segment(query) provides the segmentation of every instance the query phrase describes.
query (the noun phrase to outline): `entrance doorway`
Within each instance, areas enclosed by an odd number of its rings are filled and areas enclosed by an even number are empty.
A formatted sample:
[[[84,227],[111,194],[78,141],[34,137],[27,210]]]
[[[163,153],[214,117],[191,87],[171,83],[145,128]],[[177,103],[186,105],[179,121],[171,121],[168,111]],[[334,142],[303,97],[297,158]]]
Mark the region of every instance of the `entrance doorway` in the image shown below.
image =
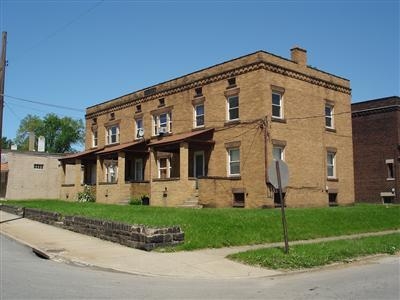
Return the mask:
[[[205,175],[205,164],[204,155],[204,151],[198,151],[194,152],[194,177],[197,178]]]

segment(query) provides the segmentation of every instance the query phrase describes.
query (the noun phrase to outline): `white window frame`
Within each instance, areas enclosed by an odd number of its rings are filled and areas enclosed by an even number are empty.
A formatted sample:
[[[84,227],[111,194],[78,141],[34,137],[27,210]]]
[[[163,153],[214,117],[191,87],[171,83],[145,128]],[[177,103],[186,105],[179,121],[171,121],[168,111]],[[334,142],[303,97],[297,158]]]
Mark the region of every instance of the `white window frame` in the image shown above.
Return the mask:
[[[227,149],[228,155],[228,167],[227,165],[228,172],[228,176],[232,177],[236,176],[240,176],[240,148],[238,147],[234,147],[236,148],[229,148]],[[239,159],[237,160],[232,160],[232,152],[235,152],[233,151],[238,151],[239,157]],[[239,172],[235,173],[232,172],[232,165],[234,164],[238,164],[239,168]]]
[[[325,106],[325,127],[329,129],[334,129],[334,105],[332,104],[326,103]],[[329,109],[329,113],[327,113],[327,109]],[[331,124],[326,124],[329,122]]]
[[[196,128],[200,128],[205,126],[205,118],[204,120],[205,114],[205,110],[204,103],[201,103],[194,106],[194,127]],[[198,114],[197,108],[200,108],[198,107],[203,107],[203,112],[202,114]],[[199,120],[202,120],[202,124],[199,124]]]
[[[133,176],[135,181],[143,181],[144,179],[144,171],[143,158],[137,158],[135,159],[134,160],[134,172]]]
[[[106,137],[107,145],[109,145],[119,143],[120,138],[120,134],[119,127],[118,125],[113,125],[108,127],[107,128],[106,133]],[[115,134],[112,132],[115,127],[116,130]],[[113,136],[115,136],[115,141],[113,142],[112,140]]]
[[[162,157],[157,160],[158,178],[161,179],[165,179],[161,177],[161,170],[166,170],[166,177],[164,178],[170,178],[171,170],[171,161],[169,157]],[[161,168],[161,160],[165,160],[164,159],[166,160],[166,166]]]
[[[106,182],[109,183],[116,183],[118,178],[118,165],[114,163],[107,163],[106,166],[106,174],[105,172]]]
[[[159,135],[159,128],[163,127],[167,128],[167,132],[170,133],[172,132],[172,112],[170,111],[166,112],[165,112],[153,115],[152,121],[153,123],[153,136],[155,136]],[[160,117],[164,115],[166,115],[166,121],[162,123],[161,124]]]
[[[239,95],[234,95],[227,97],[227,120],[230,121],[235,121],[240,119],[240,113],[239,109],[240,103]],[[231,105],[230,100],[234,98],[237,98],[237,106],[231,107]],[[235,111],[233,110],[237,110],[237,118],[231,118],[231,111]]]
[[[139,135],[138,134],[140,129],[142,129],[144,133],[144,129],[143,118],[138,118],[136,119],[135,120],[135,126],[136,132],[135,130],[136,135],[135,133],[135,139],[140,139]]]
[[[93,130],[92,131],[92,147],[97,147],[98,145],[98,131],[99,130],[95,129]]]
[[[327,151],[326,162],[327,178],[330,179],[335,179],[337,178],[336,167],[336,157],[337,153],[334,151]],[[332,170],[332,174],[328,174],[330,173],[330,169]],[[329,161],[332,160],[332,162]],[[330,158],[331,156],[331,160]]]
[[[272,108],[271,106],[272,111],[271,112],[272,118],[278,119],[282,119],[284,118],[283,109],[283,93],[278,91],[274,91],[273,89],[271,96],[271,100]],[[274,95],[278,95],[279,97],[279,104],[274,104],[273,101]],[[275,115],[274,116],[274,112],[273,108],[275,107],[279,107],[279,116]]]
[[[384,162],[386,163],[387,176],[386,180],[387,179],[388,181],[395,180],[395,172],[394,159],[388,159]]]
[[[280,157],[279,159],[283,161],[285,160],[285,146],[277,145],[273,145],[273,158],[276,159],[275,154],[275,150],[279,150],[280,151],[279,155]]]

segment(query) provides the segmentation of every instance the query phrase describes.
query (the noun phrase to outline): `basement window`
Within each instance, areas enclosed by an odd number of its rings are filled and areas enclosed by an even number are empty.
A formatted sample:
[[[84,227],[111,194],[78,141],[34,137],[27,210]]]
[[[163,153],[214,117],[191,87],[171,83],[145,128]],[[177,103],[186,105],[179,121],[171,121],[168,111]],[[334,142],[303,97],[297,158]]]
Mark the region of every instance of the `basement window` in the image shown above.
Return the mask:
[[[329,205],[330,206],[337,206],[337,193],[328,193]]]
[[[44,168],[44,164],[34,164],[33,167],[34,169],[39,170],[43,170]]]
[[[237,192],[233,193],[233,207],[242,208],[246,207],[245,206],[245,193],[241,192]]]

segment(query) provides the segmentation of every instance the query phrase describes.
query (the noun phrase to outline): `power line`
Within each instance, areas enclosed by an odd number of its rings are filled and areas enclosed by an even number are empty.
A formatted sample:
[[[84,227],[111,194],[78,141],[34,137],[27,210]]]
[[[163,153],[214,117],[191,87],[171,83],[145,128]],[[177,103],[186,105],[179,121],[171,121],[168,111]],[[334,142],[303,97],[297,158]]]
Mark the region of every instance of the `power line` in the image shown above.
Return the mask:
[[[81,109],[64,106],[53,104],[43,102],[34,100],[26,99],[9,95],[4,94],[3,96],[7,98],[8,98],[20,101],[32,103],[41,105],[51,107],[68,110],[76,111],[81,112],[85,112],[85,110]]]

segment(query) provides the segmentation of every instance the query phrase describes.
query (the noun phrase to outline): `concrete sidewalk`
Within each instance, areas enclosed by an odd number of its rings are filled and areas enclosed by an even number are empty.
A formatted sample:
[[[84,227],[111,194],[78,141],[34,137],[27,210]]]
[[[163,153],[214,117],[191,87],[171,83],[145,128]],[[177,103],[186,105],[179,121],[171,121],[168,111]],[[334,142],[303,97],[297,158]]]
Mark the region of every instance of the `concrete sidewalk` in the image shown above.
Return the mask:
[[[224,257],[229,254],[257,248],[282,246],[282,243],[278,243],[263,245],[233,247],[217,249],[209,249],[194,251],[185,251],[169,253],[148,252],[127,247],[114,243],[62,229],[0,211],[0,232],[49,256],[52,260],[92,266],[146,276],[165,276],[185,278],[217,278],[221,279],[250,278],[272,276],[282,274],[283,272],[245,265],[228,260]],[[377,233],[360,234],[307,241],[296,241],[289,244],[308,243],[383,234],[400,231],[393,230]]]

